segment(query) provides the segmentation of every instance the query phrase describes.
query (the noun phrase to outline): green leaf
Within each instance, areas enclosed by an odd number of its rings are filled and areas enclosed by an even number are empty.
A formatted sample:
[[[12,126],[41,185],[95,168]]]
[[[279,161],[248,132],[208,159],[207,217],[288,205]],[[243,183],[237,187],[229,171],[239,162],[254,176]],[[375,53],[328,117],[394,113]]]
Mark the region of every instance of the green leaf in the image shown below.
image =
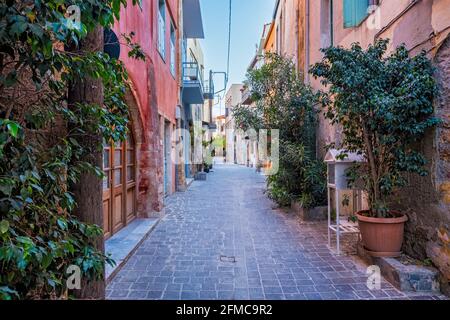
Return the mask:
[[[12,35],[19,35],[26,31],[28,25],[24,19],[25,18],[21,17],[20,18],[24,18],[20,21],[15,22],[11,27],[10,31]]]
[[[62,219],[58,219],[57,222],[58,226],[63,230],[67,230],[68,226],[68,225],[66,221]]]
[[[0,234],[4,234],[9,230],[9,226],[10,226],[8,221],[6,220],[2,220],[0,223]]]
[[[10,121],[7,124],[7,126],[8,130],[13,137],[16,138],[18,134],[19,129],[19,125],[16,122]]]

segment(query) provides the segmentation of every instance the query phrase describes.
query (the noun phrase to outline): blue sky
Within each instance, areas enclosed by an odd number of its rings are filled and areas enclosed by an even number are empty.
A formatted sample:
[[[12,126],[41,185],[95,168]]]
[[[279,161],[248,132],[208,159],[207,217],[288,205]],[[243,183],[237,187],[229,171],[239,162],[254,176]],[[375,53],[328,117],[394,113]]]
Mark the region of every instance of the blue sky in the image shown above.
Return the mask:
[[[245,78],[246,71],[256,51],[256,45],[259,41],[262,34],[264,24],[271,21],[275,3],[275,0],[232,0],[232,33],[230,67],[229,84],[238,83],[242,82]],[[205,35],[205,39],[201,41],[202,46],[205,58],[205,70],[209,75],[209,70],[220,71],[226,71],[227,66],[228,28],[228,24],[229,0],[200,0],[201,4]],[[216,90],[222,89],[223,84],[219,76],[216,82]],[[220,112],[224,113],[223,101],[221,107],[215,106],[215,115]]]

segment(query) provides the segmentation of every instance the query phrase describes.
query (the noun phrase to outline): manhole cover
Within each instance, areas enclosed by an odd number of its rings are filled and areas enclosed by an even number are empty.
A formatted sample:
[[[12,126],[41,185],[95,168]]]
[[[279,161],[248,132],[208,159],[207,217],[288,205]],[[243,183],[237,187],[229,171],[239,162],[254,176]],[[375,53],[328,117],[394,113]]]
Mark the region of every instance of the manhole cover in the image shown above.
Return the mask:
[[[224,255],[220,256],[220,260],[221,262],[232,263],[236,263],[237,261],[236,262],[236,257],[232,256],[231,257],[227,256],[222,256]]]

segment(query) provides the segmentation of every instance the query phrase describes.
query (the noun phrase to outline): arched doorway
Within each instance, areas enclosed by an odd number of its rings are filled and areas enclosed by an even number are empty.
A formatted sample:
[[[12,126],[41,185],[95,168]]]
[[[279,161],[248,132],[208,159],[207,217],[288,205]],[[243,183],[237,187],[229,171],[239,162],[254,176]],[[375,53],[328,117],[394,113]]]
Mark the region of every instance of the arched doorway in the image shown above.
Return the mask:
[[[105,175],[103,182],[103,204],[104,226],[104,232],[105,238],[109,238],[131,222],[137,217],[136,202],[137,197],[136,168],[136,148],[135,141],[132,130],[130,129],[126,140],[113,144],[105,143],[103,149],[103,168]]]

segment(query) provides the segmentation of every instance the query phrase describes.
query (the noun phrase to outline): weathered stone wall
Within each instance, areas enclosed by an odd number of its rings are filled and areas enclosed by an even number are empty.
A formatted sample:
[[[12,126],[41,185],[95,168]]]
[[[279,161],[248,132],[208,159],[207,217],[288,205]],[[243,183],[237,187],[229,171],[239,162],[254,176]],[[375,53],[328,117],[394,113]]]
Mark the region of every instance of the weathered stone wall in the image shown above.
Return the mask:
[[[133,133],[135,139],[137,154],[137,170],[138,174],[137,179],[138,186],[137,205],[138,216],[144,218],[157,215],[162,210],[164,196],[161,187],[163,182],[162,161],[160,161],[160,156],[162,152],[160,141],[160,135],[158,117],[158,110],[152,93],[156,90],[152,87],[155,80],[151,78],[154,74],[152,62],[148,61],[147,69],[150,76],[148,84],[150,94],[149,97],[150,102],[146,108],[140,104],[134,82],[131,86],[131,91],[127,92],[126,101],[129,107]]]
[[[429,132],[425,138],[418,146],[426,156],[428,161],[428,169],[430,173],[426,178],[415,175],[408,176],[409,186],[398,191],[394,198],[394,204],[408,215],[409,221],[406,226],[404,252],[413,257],[424,261],[429,258],[441,272],[441,283],[443,291],[450,295],[449,283],[450,279],[450,38],[448,38],[439,49],[434,59],[434,63],[436,67],[436,77],[439,87],[439,95],[436,101],[436,114],[443,122],[442,126]]]
[[[433,261],[443,274],[444,287],[448,294],[450,293],[450,202],[450,37],[448,37],[440,48],[434,60],[437,69],[436,74],[440,90],[440,96],[436,102],[436,113],[443,121],[442,127],[438,129],[436,141],[436,149],[434,150],[435,164],[433,175],[434,176],[438,194],[438,200],[433,207],[438,220],[431,220],[430,226],[432,229],[426,249],[427,254]]]

